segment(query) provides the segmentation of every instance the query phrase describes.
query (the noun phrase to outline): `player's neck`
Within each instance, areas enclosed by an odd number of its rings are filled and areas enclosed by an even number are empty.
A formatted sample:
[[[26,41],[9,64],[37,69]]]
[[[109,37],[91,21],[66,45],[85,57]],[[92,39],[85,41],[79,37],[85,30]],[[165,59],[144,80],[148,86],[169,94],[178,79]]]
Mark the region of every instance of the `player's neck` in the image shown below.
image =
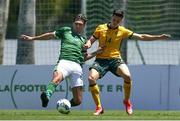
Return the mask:
[[[81,35],[83,33],[80,31],[74,30],[74,33],[78,35]]]
[[[108,23],[108,27],[111,29],[114,29],[118,28],[119,25],[115,26],[112,25],[112,23]]]

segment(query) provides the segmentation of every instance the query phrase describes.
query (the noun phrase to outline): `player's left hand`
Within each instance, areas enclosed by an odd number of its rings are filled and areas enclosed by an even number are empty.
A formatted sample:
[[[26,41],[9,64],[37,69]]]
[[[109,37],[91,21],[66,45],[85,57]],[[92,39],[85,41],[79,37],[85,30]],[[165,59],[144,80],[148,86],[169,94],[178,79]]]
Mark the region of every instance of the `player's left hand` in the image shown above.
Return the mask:
[[[97,49],[98,53],[100,53],[104,50],[106,46],[105,45],[98,47],[98,51]]]

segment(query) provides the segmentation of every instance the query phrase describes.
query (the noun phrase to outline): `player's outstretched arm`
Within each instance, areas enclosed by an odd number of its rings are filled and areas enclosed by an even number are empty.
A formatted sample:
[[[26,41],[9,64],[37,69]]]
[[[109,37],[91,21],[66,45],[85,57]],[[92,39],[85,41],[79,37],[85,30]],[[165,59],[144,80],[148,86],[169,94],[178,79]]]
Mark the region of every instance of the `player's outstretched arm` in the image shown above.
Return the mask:
[[[35,40],[46,40],[53,39],[55,37],[55,33],[53,32],[47,32],[49,33],[45,33],[37,36],[35,36],[21,35],[20,38],[21,39],[30,41]]]
[[[132,37],[135,39],[147,41],[160,40],[165,40],[170,38],[172,36],[168,34],[155,35],[145,34],[140,34],[134,33]]]

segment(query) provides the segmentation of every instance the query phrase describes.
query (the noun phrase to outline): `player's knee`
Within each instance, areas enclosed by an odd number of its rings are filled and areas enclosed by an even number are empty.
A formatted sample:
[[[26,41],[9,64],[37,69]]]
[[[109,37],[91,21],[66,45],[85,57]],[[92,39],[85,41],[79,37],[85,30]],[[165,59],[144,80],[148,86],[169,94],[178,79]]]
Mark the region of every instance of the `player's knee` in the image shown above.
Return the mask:
[[[63,75],[62,74],[57,72],[56,70],[53,74],[53,79],[52,80],[55,84],[59,84],[63,79]]]
[[[53,81],[55,84],[59,84],[60,82],[60,76],[56,75],[58,76],[54,76]]]
[[[90,83],[96,82],[96,78],[93,76],[89,76],[88,79]]]
[[[131,76],[129,75],[125,75],[124,78],[125,82],[129,82],[130,84],[131,80]]]

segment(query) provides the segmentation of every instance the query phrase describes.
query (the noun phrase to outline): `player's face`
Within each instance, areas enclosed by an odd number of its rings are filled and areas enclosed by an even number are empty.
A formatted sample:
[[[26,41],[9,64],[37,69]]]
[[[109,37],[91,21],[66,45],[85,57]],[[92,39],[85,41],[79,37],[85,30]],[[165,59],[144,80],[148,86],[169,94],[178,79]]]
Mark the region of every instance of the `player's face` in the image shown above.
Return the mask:
[[[111,22],[111,27],[113,28],[117,28],[115,27],[119,26],[120,22],[121,24],[122,18],[121,17],[114,15],[113,14]]]
[[[79,34],[80,33],[82,32],[85,26],[84,21],[82,20],[76,20],[74,23],[74,28],[75,32]]]

